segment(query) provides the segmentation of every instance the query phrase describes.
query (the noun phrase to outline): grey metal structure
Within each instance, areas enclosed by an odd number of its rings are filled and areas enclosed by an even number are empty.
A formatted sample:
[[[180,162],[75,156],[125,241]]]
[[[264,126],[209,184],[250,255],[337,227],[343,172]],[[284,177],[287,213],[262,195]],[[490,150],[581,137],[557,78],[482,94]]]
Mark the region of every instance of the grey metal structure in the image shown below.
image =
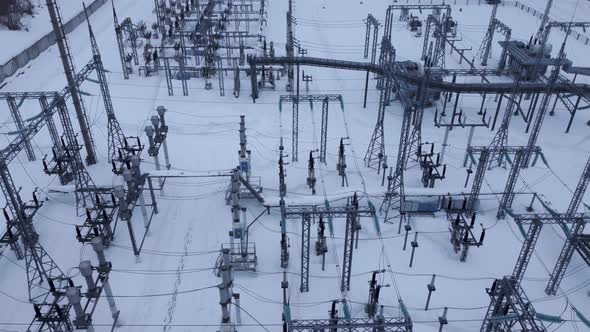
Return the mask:
[[[520,170],[514,168],[520,168],[520,162],[527,151],[526,147],[514,146],[494,147],[480,146],[468,146],[467,153],[470,157],[473,163],[477,165],[475,174],[467,203],[468,207],[472,213],[476,211],[480,193],[486,171],[489,167],[492,161],[490,157],[493,153],[508,162],[510,161],[509,155],[518,155],[512,163],[512,168],[506,186],[506,190],[503,195],[501,206],[505,205],[503,209],[510,208],[514,197],[513,190]],[[541,154],[541,147],[534,147],[532,151],[537,156]],[[479,158],[476,162],[474,154],[479,154]],[[498,213],[499,216],[503,217],[503,214]]]
[[[10,111],[11,115],[19,132],[24,130],[24,124],[19,110],[20,104],[25,101],[26,97],[21,98],[21,103],[17,104],[15,99],[11,95],[6,98]],[[26,153],[29,161],[33,161],[36,159],[34,151],[30,141],[27,140],[25,144]]]
[[[86,7],[84,6],[86,17],[94,62],[94,65],[100,87],[108,122],[107,126],[108,144],[108,157],[111,162],[114,158],[115,159],[120,149],[124,149],[126,146],[126,139],[115,114],[105,73],[99,48],[97,43],[86,11]]]
[[[70,306],[63,301],[68,280],[64,274],[38,241],[39,237],[33,225],[33,218],[41,205],[36,199],[31,203],[26,204],[22,202],[20,195],[9,173],[8,166],[5,162],[0,161],[0,187],[5,195],[9,211],[4,213],[7,218],[8,232],[12,242],[11,246],[17,254],[24,256],[26,267],[29,301],[34,304],[35,316],[32,325],[36,331],[71,331],[72,327],[68,314]],[[23,246],[22,252],[17,242],[19,238]]]
[[[527,167],[531,157],[530,148],[536,145],[537,140],[539,136],[541,127],[548,109],[553,90],[555,85],[559,79],[561,66],[565,63],[565,47],[567,39],[571,30],[568,28],[565,39],[562,44],[558,54],[558,62],[552,69],[550,76],[547,80],[547,88],[542,98],[527,144],[529,152],[525,154],[523,162],[523,167]]]
[[[387,39],[391,40],[391,35],[393,23],[393,16],[394,12],[399,11],[419,10],[420,11],[424,10],[443,11],[446,17],[451,17],[451,6],[447,4],[397,4],[388,6],[386,13],[386,18],[384,26],[384,35]]]
[[[482,60],[481,65],[483,66],[487,66],[487,62],[491,55],[491,49],[493,41],[494,34],[496,30],[496,19],[497,9],[500,2],[496,1],[493,5],[489,23],[487,30],[481,45],[477,53],[480,55]]]
[[[501,279],[496,279],[490,288],[485,289],[490,297],[490,303],[480,330],[482,332],[518,331],[527,332],[544,332],[546,329],[542,322],[535,316],[535,310],[517,280],[511,277],[504,277]]]
[[[57,43],[69,88],[83,140],[87,154],[86,161],[88,165],[96,164],[97,160],[94,143],[87,116],[79,91],[76,78],[76,72],[69,48],[60,13],[56,0],[46,0],[46,2]]]
[[[538,41],[542,39],[543,32],[546,26],[550,19],[549,14],[550,13],[553,2],[553,0],[547,0],[546,6],[543,14],[541,17],[541,21],[539,25],[539,28],[535,37]],[[544,45],[544,43],[541,44]]]
[[[396,318],[385,317],[379,315],[375,318],[355,318],[351,319],[343,318],[326,319],[304,320],[291,320],[288,324],[288,330],[294,332],[336,331],[340,330],[353,332],[370,331],[397,332],[408,332],[412,331],[412,322],[405,318]]]
[[[384,123],[385,109],[389,101],[389,93],[393,83],[391,78],[380,75],[379,82],[380,88],[381,86],[378,107],[377,119],[366,154],[364,158],[365,166],[369,168],[375,168],[379,169],[382,162],[385,157]],[[382,41],[379,60],[379,65],[382,66],[389,64],[395,61],[395,49],[388,46],[392,45],[384,37]]]
[[[375,64],[376,53],[378,41],[379,26],[381,25],[377,19],[373,15],[369,14],[364,21],[366,25],[366,29],[364,51],[364,58],[367,59],[369,54],[369,48],[371,48],[371,58],[370,62]],[[372,45],[371,42],[371,28],[372,30]]]
[[[299,102],[309,102],[311,109],[313,109],[313,102],[322,102],[322,117],[320,139],[320,161],[325,163],[327,138],[328,122],[328,103],[338,101],[343,109],[343,102],[341,94],[329,94],[323,95],[281,95],[279,101],[279,110],[282,111],[282,106],[283,102],[288,102],[292,103],[292,161],[298,161],[299,114]]]
[[[549,282],[545,290],[547,294],[554,295],[559,286],[573,255],[575,248],[575,242],[583,233],[587,221],[585,218],[576,220],[572,228],[561,251],[552,273],[551,273]],[[590,157],[585,166],[579,181],[566,212],[566,216],[571,216],[576,213],[590,182]]]
[[[288,207],[281,205],[281,213],[283,222],[290,219],[302,219],[302,225],[301,269],[301,284],[300,288],[301,292],[305,292],[309,291],[309,264],[311,219],[316,217],[323,218],[327,218],[332,233],[331,223],[333,218],[346,218],[345,247],[343,261],[343,270],[341,283],[342,291],[349,290],[352,264],[352,257],[354,242],[354,237],[360,224],[358,219],[361,217],[375,217],[375,209],[371,206],[363,207],[359,207],[356,193],[351,202],[343,207],[331,207],[327,202],[325,207],[315,206],[290,206]]]

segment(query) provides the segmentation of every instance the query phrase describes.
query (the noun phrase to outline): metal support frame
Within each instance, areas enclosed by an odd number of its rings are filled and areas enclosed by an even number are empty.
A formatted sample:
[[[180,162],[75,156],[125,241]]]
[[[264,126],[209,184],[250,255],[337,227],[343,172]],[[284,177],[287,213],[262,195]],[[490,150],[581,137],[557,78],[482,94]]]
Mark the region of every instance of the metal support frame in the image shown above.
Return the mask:
[[[310,237],[311,219],[309,214],[305,213],[302,216],[301,256],[301,275],[300,292],[309,292],[309,270],[310,248]]]
[[[491,51],[493,40],[494,35],[496,28],[496,17],[497,9],[500,1],[496,1],[493,5],[492,11],[489,23],[486,34],[479,49],[477,53],[481,56],[481,61],[482,59],[481,66],[487,66],[487,62],[491,55]]]
[[[15,123],[18,130],[23,135],[22,131],[25,129],[24,124],[19,110],[19,106],[16,102],[14,98],[9,96],[6,100],[7,100],[11,115]],[[25,139],[26,143],[25,144],[25,148],[27,155],[29,161],[33,161],[36,159],[34,151],[30,141]],[[21,105],[24,100],[24,97],[21,101]]]
[[[95,70],[97,75],[107,117],[108,155],[109,161],[112,161],[116,157],[119,150],[125,147],[125,136],[116,117],[106,77],[99,48],[94,35],[89,19],[85,4],[84,9],[86,17],[91,44],[93,57],[95,66]]]
[[[372,15],[368,14],[367,18],[363,21],[366,23],[366,30],[364,52],[364,58],[367,59],[369,54],[369,48],[371,48],[371,63],[375,63],[377,45],[378,33],[380,24],[378,20]],[[371,43],[371,27],[373,31],[372,41],[372,46]]]
[[[498,219],[503,219],[506,213],[506,209],[510,209],[514,200],[515,196],[514,191],[522,166],[522,162],[525,157],[527,149],[521,148],[516,151],[515,157],[512,163],[511,167],[503,194],[500,201],[498,211],[496,217]]]
[[[515,279],[511,277],[505,277],[501,279],[496,279],[491,288],[485,289],[490,297],[490,303],[480,330],[481,332],[504,331],[521,331],[542,332],[547,330],[542,322],[535,316],[535,311],[530,301],[522,289],[519,282]]]
[[[338,94],[333,95],[281,95],[279,101],[279,110],[282,111],[282,106],[283,102],[288,102],[292,103],[292,161],[298,161],[298,148],[299,126],[299,104],[302,102],[309,102],[311,108],[313,109],[313,102],[322,102],[322,118],[320,150],[320,161],[322,161],[322,151],[324,154],[323,162],[325,162],[326,145],[327,141],[328,117],[328,103],[338,101],[343,110],[343,103],[342,96]]]
[[[86,161],[88,165],[94,165],[97,161],[94,142],[90,128],[89,123],[83,101],[80,95],[75,75],[76,71],[72,60],[71,55],[58,6],[56,0],[46,0],[46,2],[60,54],[60,55],[75,109],[80,129],[87,154]]]
[[[326,97],[322,103],[321,125],[320,142],[320,147],[319,156],[320,162],[326,163],[327,143],[328,121],[329,98]]]
[[[534,218],[526,234],[524,234],[524,241],[512,274],[512,277],[519,283],[521,282],[524,276],[527,267],[540,234],[543,224],[540,220]]]
[[[358,199],[355,193],[351,204],[346,206],[351,208],[347,211],[345,232],[344,247],[342,270],[340,289],[342,292],[346,291],[350,291],[350,283],[352,267],[352,263],[355,239],[357,220],[358,216],[356,210],[358,207]]]
[[[587,220],[583,218],[576,221],[569,234],[566,234],[567,238],[552,273],[551,273],[549,282],[545,290],[547,294],[554,295],[564,276],[573,255],[575,248],[574,240],[583,233]],[[571,216],[576,213],[590,182],[590,157],[585,166],[577,186],[574,192],[566,213],[567,216]]]

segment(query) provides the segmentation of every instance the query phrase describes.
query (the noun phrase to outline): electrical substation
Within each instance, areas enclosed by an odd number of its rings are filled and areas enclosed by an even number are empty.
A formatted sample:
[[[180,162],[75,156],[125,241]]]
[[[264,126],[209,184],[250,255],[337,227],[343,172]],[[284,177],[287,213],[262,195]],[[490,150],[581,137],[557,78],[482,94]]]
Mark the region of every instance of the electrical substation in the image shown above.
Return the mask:
[[[358,1],[340,0],[86,0],[41,0],[36,7],[48,19],[55,44],[0,83],[1,121],[0,176],[4,222],[0,227],[0,331],[272,331],[537,332],[590,330],[590,234],[585,227],[590,220],[590,206],[585,196],[590,180],[590,77],[589,4],[582,0],[436,0]],[[73,20],[61,13],[78,12]]]

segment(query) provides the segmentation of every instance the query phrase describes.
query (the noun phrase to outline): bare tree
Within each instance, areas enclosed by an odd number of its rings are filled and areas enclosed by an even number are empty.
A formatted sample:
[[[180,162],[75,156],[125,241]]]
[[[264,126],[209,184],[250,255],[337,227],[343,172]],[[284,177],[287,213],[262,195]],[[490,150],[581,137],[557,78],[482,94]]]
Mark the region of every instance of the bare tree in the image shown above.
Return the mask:
[[[32,15],[34,7],[31,0],[0,0],[0,24],[4,25],[11,30],[19,30],[23,28],[22,19],[24,15]]]

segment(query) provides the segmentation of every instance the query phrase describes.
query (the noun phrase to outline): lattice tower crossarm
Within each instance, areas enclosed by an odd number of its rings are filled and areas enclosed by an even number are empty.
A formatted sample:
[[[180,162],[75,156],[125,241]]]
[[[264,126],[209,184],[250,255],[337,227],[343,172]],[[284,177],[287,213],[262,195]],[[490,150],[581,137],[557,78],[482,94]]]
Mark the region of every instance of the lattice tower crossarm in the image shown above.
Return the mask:
[[[12,117],[15,123],[18,130],[23,136],[24,125],[21,114],[20,115],[19,106],[16,102],[14,97],[9,96],[7,100]],[[25,148],[27,155],[29,161],[33,161],[36,159],[34,151],[30,141],[25,139]],[[24,99],[21,100],[24,101]]]

